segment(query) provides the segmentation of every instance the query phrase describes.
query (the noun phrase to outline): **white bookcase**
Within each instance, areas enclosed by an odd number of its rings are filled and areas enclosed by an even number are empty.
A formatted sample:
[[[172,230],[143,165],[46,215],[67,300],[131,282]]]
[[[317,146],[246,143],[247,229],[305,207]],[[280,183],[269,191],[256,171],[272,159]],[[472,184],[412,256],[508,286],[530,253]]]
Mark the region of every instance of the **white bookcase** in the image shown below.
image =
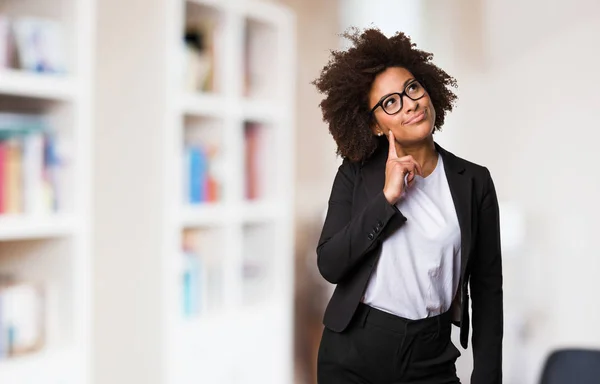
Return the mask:
[[[178,0],[170,2],[167,15],[167,110],[164,137],[166,164],[164,169],[165,191],[163,282],[166,307],[164,313],[164,383],[293,383],[293,226],[294,140],[295,18],[290,10],[277,4],[257,1]],[[182,40],[187,27],[198,24],[212,26],[213,88],[195,91],[183,79],[185,57]],[[218,156],[210,163],[218,184],[218,199],[209,202],[190,203],[189,158],[183,156],[185,144],[216,145]],[[195,236],[201,269],[198,287],[199,314],[184,315],[182,236],[190,233]]]
[[[0,113],[14,113],[41,114],[47,117],[56,134],[56,139],[65,165],[61,166],[58,184],[60,200],[57,212],[37,213],[0,213],[0,274],[9,274],[20,281],[42,285],[44,292],[44,322],[45,334],[43,347],[35,352],[0,359],[0,383],[17,384],[84,384],[89,382],[90,308],[90,208],[91,62],[93,35],[93,0],[0,0],[0,14],[12,20],[25,17],[42,18],[58,22],[63,31],[67,74],[53,75],[0,67]]]

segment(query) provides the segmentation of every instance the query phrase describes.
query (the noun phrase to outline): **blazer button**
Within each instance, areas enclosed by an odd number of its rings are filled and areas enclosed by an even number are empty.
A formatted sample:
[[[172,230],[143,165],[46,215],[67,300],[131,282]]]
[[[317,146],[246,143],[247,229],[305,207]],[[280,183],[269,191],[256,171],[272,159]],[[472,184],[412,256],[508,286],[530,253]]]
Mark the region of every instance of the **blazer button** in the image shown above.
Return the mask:
[[[376,226],[378,227],[374,227],[373,229],[375,233],[378,233],[380,229],[380,227]]]
[[[370,240],[373,240],[374,238],[374,236],[371,232],[368,236],[369,241]]]
[[[377,221],[377,226],[380,227],[384,226],[383,225],[382,221],[380,220]]]

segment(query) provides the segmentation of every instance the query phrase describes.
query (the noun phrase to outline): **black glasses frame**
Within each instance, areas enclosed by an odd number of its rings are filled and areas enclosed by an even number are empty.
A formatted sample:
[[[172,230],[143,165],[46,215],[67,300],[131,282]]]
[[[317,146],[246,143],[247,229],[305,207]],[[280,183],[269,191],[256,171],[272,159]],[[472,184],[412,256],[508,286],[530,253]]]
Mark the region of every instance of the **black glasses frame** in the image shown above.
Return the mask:
[[[418,100],[425,96],[425,92],[417,98],[413,98],[408,95],[407,91],[408,87],[409,87],[415,83],[417,83],[425,90],[423,84],[416,79],[406,85],[403,92],[399,93],[400,92],[391,93],[383,97],[370,111],[370,115],[373,115],[374,111],[380,106],[384,112],[389,115],[394,115],[398,113],[402,110],[403,106],[403,97],[405,96],[414,101]],[[383,102],[392,95],[398,95],[401,104],[399,110],[393,113],[387,112],[383,106]]]

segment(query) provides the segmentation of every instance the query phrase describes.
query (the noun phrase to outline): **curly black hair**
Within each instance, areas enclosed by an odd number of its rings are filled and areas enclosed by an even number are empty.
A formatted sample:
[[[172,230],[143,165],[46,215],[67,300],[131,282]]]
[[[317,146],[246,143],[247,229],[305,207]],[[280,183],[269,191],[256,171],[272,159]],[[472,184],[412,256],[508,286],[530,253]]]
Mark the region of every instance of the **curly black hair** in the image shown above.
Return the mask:
[[[428,92],[437,115],[434,131],[440,130],[444,123],[446,112],[451,111],[457,98],[450,88],[457,86],[456,80],[431,62],[433,54],[417,49],[408,36],[400,31],[388,39],[378,28],[369,28],[361,32],[358,28],[351,28],[341,35],[350,40],[354,45],[345,51],[331,51],[331,59],[322,70],[319,77],[311,83],[321,92],[326,95],[320,104],[325,122],[329,124],[329,130],[337,145],[337,154],[352,161],[364,161],[377,149],[378,141],[371,128],[372,121],[368,101],[368,96],[375,77],[389,67],[402,67],[410,71],[422,84]]]

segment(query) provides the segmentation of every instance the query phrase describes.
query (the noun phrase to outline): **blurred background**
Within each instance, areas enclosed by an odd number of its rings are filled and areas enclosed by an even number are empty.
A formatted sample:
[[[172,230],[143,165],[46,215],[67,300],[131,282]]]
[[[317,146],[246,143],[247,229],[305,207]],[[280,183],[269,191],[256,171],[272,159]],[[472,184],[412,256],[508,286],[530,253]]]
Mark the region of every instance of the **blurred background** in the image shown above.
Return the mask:
[[[420,48],[435,53],[434,61],[457,79],[459,102],[435,140],[453,153],[490,168],[500,199],[505,286],[504,383],[538,384],[548,355],[559,348],[600,348],[600,245],[592,240],[600,228],[600,176],[597,151],[600,89],[600,3],[596,0],[448,0],[278,0],[0,0],[0,384],[315,383],[315,364],[323,311],[333,288],[317,273],[315,249],[335,172],[340,162],[318,106],[321,98],[312,85],[333,50],[348,46],[338,35],[351,26],[376,26],[389,35],[403,30]],[[468,349],[458,361],[459,377],[468,383],[473,357]]]

